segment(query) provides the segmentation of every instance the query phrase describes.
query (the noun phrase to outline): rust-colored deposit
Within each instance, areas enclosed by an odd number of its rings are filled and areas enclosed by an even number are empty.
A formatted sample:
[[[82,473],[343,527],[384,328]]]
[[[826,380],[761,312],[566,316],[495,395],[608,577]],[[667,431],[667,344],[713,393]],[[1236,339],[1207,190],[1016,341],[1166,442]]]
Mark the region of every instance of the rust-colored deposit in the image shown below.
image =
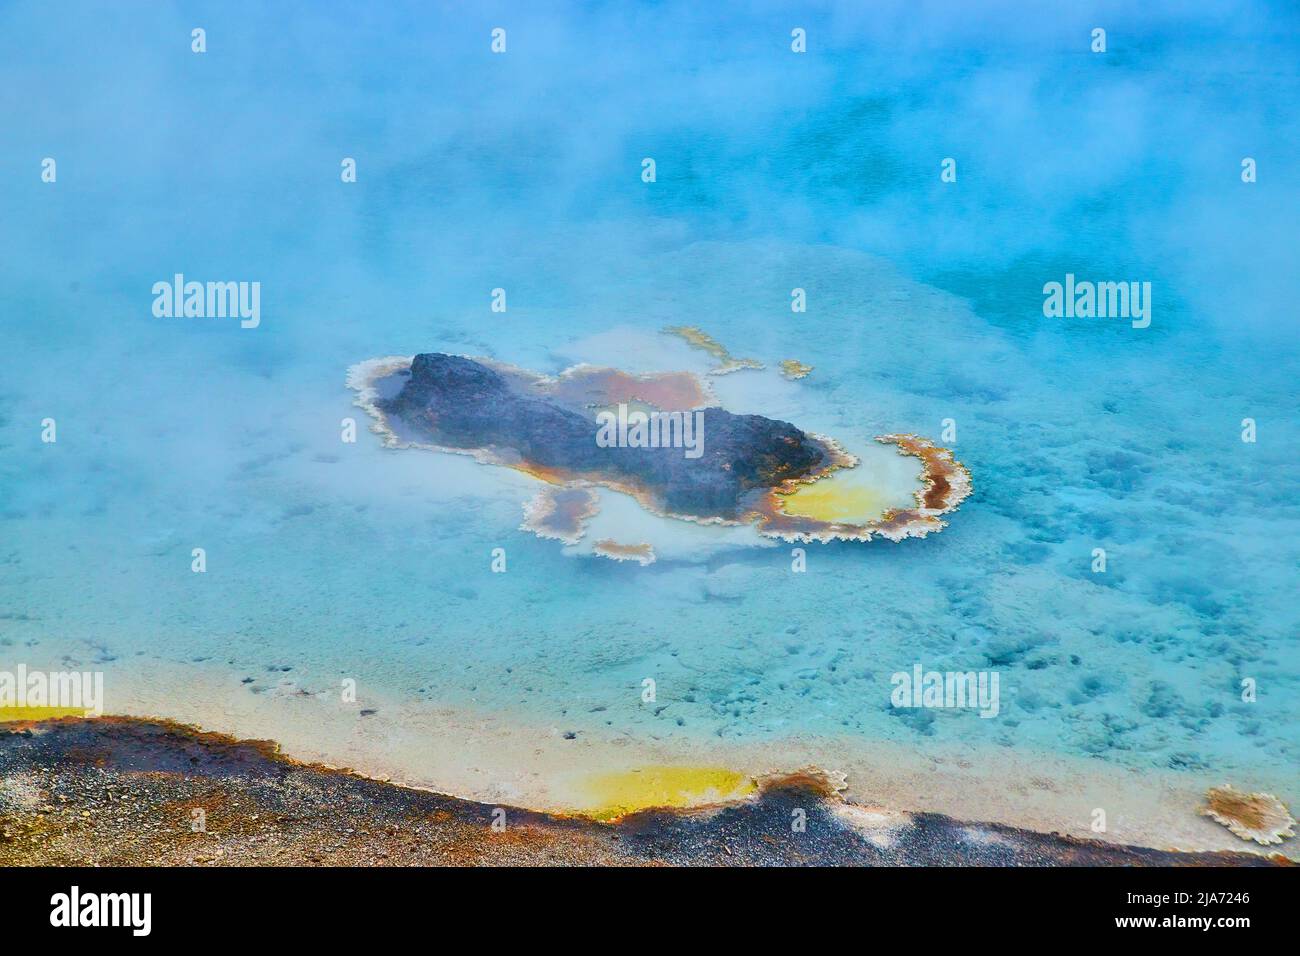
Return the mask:
[[[707,332],[695,326],[670,326],[661,330],[666,334],[673,335],[681,338],[693,347],[705,352],[718,361],[718,365],[708,372],[713,375],[722,375],[745,369],[761,369],[765,366],[758,360],[734,357],[725,346]]]
[[[1224,826],[1243,840],[1252,840],[1261,845],[1279,844],[1285,838],[1294,836],[1296,822],[1285,805],[1276,796],[1266,793],[1245,793],[1227,785],[1210,789],[1207,794],[1207,807],[1201,812]]]
[[[799,380],[805,378],[813,371],[813,367],[793,359],[787,359],[780,362],[780,366],[783,377],[789,380]]]
[[[549,395],[564,403],[592,407],[624,404],[642,404],[665,411],[686,411],[716,404],[716,400],[707,385],[696,376],[688,372],[671,372],[636,375],[615,369],[589,366],[577,366],[552,379],[539,377],[535,383],[539,393]]]
[[[561,486],[549,485],[545,487],[524,506],[525,517],[520,529],[535,533],[539,537],[557,539],[567,544],[575,544],[583,537],[588,520],[598,512],[598,496],[592,488],[577,484],[570,484]]]
[[[602,556],[619,561],[636,561],[644,566],[652,563],[656,560],[656,556],[651,545],[646,543],[623,544],[609,539],[601,539],[593,543],[593,550]]]

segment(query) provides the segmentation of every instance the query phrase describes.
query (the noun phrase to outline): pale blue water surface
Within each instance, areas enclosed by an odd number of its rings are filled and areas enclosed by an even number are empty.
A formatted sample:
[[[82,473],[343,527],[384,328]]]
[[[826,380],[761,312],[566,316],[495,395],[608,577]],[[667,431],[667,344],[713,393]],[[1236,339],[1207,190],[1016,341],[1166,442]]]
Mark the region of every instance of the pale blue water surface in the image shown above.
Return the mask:
[[[930,745],[966,741],[1258,781],[1295,800],[1300,756],[1297,277],[1300,21],[1292,4],[963,4],[844,4],[795,13],[762,3],[728,13],[695,3],[474,6],[16,3],[0,4],[0,654],[105,667],[191,661],[264,689],[288,668],[306,686],[332,687],[345,674],[403,697],[480,706],[563,729],[706,741],[811,732]],[[580,557],[517,529],[532,482],[453,457],[384,450],[364,426],[356,445],[339,442],[339,420],[354,414],[345,370],[364,358],[438,349],[491,356],[553,374],[575,358],[574,344],[614,328],[652,334],[667,324],[698,324],[741,355],[815,365],[794,406],[761,411],[861,441],[886,430],[938,435],[948,417],[977,489],[942,533],[923,540],[808,546],[809,573],[791,574],[789,548],[731,548],[645,567]],[[1002,714],[891,709],[889,676],[913,666],[1001,672]],[[174,275],[262,282],[262,323],[153,317],[151,285]],[[1065,276],[1153,283],[1153,323],[1043,318],[1042,285]],[[640,681],[654,674],[662,708],[641,707]],[[207,549],[208,573],[190,573],[191,547]],[[492,548],[507,548],[509,573],[490,573]],[[1092,27],[1108,29],[1108,52],[1089,52]],[[808,30],[808,54],[789,51],[794,26]],[[358,182],[340,183],[341,158],[357,159]],[[489,311],[492,288],[508,289],[508,312]],[[791,288],[807,289],[808,312],[790,312]],[[489,51],[494,26],[508,29],[506,54]],[[943,158],[957,158],[958,182],[939,181]],[[58,420],[58,443],[41,443],[43,418]],[[194,26],[207,29],[207,53],[190,52]],[[1241,158],[1257,160],[1258,182],[1241,182]],[[1257,420],[1258,442],[1241,442],[1241,419]],[[657,183],[641,182],[642,158],[656,158]],[[57,182],[41,182],[42,158],[57,159]],[[1258,702],[1241,701],[1241,679],[1257,681]],[[1096,547],[1108,551],[1107,573],[1090,571]]]

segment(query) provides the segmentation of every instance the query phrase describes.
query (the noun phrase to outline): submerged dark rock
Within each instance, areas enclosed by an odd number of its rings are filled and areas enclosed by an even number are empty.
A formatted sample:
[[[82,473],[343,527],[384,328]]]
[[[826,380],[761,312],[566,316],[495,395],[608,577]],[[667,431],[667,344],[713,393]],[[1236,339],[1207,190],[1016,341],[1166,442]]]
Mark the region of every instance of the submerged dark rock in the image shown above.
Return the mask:
[[[681,448],[601,447],[597,442],[598,424],[591,410],[567,405],[529,387],[529,381],[465,357],[426,352],[414,357],[408,378],[396,397],[380,402],[380,407],[430,443],[459,450],[490,449],[498,459],[583,479],[626,486],[651,497],[663,510],[702,517],[737,518],[743,511],[747,494],[775,487],[788,480],[806,477],[828,466],[832,455],[826,444],[786,422],[755,415],[739,415],[714,406],[700,410],[703,448],[699,458],[686,457]]]

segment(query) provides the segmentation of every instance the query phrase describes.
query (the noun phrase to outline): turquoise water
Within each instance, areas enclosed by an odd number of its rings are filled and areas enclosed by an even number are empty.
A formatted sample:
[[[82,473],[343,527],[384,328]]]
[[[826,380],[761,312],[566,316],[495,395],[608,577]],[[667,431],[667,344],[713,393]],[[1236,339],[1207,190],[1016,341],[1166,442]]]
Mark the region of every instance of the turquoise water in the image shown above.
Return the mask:
[[[1044,12],[1039,5],[846,5],[798,17],[764,5],[726,16],[682,4],[442,11],[305,4],[292,19],[239,4],[151,9],[92,3],[56,17],[42,4],[0,7],[0,289],[0,658],[147,670],[162,661],[217,667],[255,694],[289,672],[307,688],[333,688],[342,674],[405,699],[474,704],[566,730],[685,740],[755,739],[804,731],[930,745],[965,741],[1259,780],[1295,800],[1300,761],[1297,419],[1298,16],[1285,5],[1176,4]],[[977,489],[942,533],[923,540],[808,546],[808,573],[791,574],[789,548],[716,547],[646,567],[571,556],[517,528],[533,482],[449,456],[384,450],[364,428],[355,445],[339,441],[340,419],[355,415],[345,370],[364,358],[438,349],[489,356],[554,374],[612,329],[631,342],[670,324],[700,325],[739,355],[812,364],[814,375],[747,408],[860,442],[887,430],[938,436],[946,417]],[[1002,714],[891,708],[891,673],[925,668],[1000,671]],[[153,317],[151,285],[180,271],[192,279],[261,281],[261,322]],[[1153,283],[1153,322],[1043,318],[1042,286],[1065,277]],[[1107,27],[1108,52],[1089,52],[1089,30]],[[644,677],[656,678],[659,708],[641,705]],[[808,54],[789,51],[792,27],[808,30]],[[507,53],[489,52],[492,27],[508,29]],[[191,548],[207,549],[208,573],[191,574]],[[494,547],[507,548],[509,572],[490,572]],[[1258,182],[1240,181],[1243,156],[1258,160]],[[789,311],[793,287],[807,289],[808,312]],[[943,158],[957,158],[957,183],[939,181]],[[342,158],[357,159],[357,183],[340,182]],[[207,29],[207,53],[190,52],[194,26]],[[508,312],[488,308],[495,287],[508,290]],[[41,182],[42,158],[57,159],[57,182]],[[1257,420],[1258,441],[1241,442],[1241,419]],[[1241,679],[1257,681],[1258,702],[1241,701]],[[45,417],[57,420],[57,443],[40,442]],[[645,156],[656,158],[657,182],[640,180]],[[1091,572],[1096,547],[1107,549],[1107,572]]]

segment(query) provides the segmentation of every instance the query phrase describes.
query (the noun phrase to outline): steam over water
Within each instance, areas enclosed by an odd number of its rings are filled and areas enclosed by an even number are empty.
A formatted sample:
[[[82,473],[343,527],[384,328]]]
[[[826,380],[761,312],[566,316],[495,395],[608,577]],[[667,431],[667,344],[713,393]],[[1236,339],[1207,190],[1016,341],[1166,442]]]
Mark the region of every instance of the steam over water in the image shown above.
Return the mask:
[[[166,663],[228,683],[232,694],[273,694],[282,681],[324,695],[348,677],[377,699],[476,707],[522,724],[696,746],[804,735],[970,747],[973,755],[1040,751],[1260,788],[1300,801],[1300,726],[1297,288],[1297,16],[1288,3],[1196,12],[1179,3],[1051,11],[1032,5],[849,4],[797,17],[776,3],[725,15],[682,2],[628,13],[619,6],[431,12],[425,5],[305,7],[291,21],[233,2],[203,11],[93,4],[65,17],[22,1],[0,8],[0,289],[0,661],[105,670],[105,697]],[[807,573],[792,573],[790,546],[735,529],[676,528],[651,565],[574,553],[519,528],[537,480],[456,456],[383,448],[344,383],[348,367],[371,357],[434,351],[485,356],[551,375],[584,360],[637,372],[709,369],[709,357],[659,330],[676,325],[702,328],[733,352],[767,364],[709,380],[727,409],[779,418],[862,451],[876,434],[914,432],[953,448],[976,488],[943,532],[918,540],[807,545]],[[892,708],[890,675],[925,668],[1000,673],[1001,712]],[[260,282],[260,319],[154,317],[151,286],[179,274],[196,281]],[[1044,284],[1079,280],[1151,283],[1149,328],[1120,319],[1044,317]],[[666,520],[609,504],[626,529]],[[805,380],[780,378],[784,358],[814,367]],[[1090,53],[1090,29],[1107,28],[1108,53]],[[493,26],[508,29],[508,52],[490,53]],[[794,26],[808,30],[808,54],[789,51]],[[193,27],[207,29],[207,53],[190,52]],[[1258,182],[1241,182],[1242,157],[1258,161]],[[657,706],[642,704],[643,678],[657,681]],[[42,158],[57,159],[57,182],[41,182]],[[492,573],[492,549],[505,548],[509,572]],[[207,573],[191,573],[192,549],[206,549]],[[957,159],[957,182],[940,182],[944,158]],[[346,417],[358,420],[357,442],[339,441]],[[342,159],[356,159],[357,182],[340,181]],[[44,418],[57,421],[57,443],[40,441]],[[807,312],[790,311],[793,288],[806,290]],[[506,289],[507,311],[490,310],[494,288]]]

